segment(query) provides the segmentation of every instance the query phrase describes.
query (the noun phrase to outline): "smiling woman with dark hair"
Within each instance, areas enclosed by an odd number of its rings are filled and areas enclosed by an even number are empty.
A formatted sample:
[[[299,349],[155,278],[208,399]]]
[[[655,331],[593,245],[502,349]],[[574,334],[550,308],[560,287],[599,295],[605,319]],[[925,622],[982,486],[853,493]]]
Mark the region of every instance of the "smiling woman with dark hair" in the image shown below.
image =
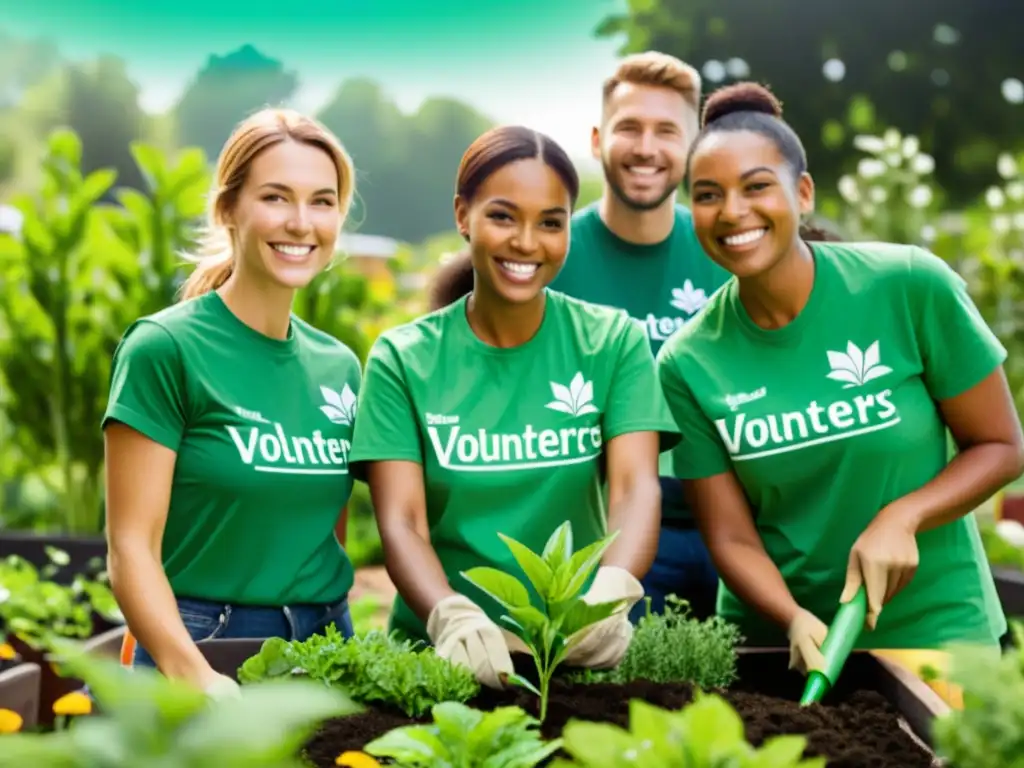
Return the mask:
[[[656,378],[653,356],[642,332],[623,312],[584,303],[546,288],[566,260],[569,220],[579,190],[576,172],[563,150],[549,138],[523,127],[504,127],[485,133],[468,149],[459,168],[454,205],[457,227],[468,243],[468,257],[457,264],[469,267],[469,294],[438,302],[445,307],[381,335],[368,357],[353,441],[352,472],[369,483],[389,573],[398,590],[390,627],[414,638],[431,641],[440,655],[469,666],[482,683],[497,688],[512,669],[509,643],[516,643],[496,625],[502,607],[459,575],[476,566],[492,566],[527,580],[498,534],[504,534],[539,552],[559,524],[570,521],[576,549],[597,541],[608,531],[619,531],[586,593],[589,602],[623,601],[620,612],[584,631],[570,651],[565,663],[583,667],[611,667],[619,662],[632,634],[627,612],[644,594],[639,582],[654,557],[659,521],[658,454],[678,440]]]
[[[709,97],[688,164],[695,231],[706,253],[735,277],[661,350],[660,378],[684,440],[674,467],[692,494],[697,519],[723,581],[718,612],[738,625],[751,644],[774,644],[788,636],[794,667],[822,669],[821,644],[838,605],[866,589],[869,617],[858,647],[874,649],[933,649],[957,640],[996,648],[1006,626],[971,511],[1023,471],[1024,453],[1020,423],[1001,367],[1007,355],[972,303],[962,279],[937,257],[917,246],[881,243],[808,242],[800,221],[814,209],[814,186],[800,139],[781,118],[781,106],[766,88],[750,83],[723,88]],[[947,458],[947,429],[960,449],[953,461]]]

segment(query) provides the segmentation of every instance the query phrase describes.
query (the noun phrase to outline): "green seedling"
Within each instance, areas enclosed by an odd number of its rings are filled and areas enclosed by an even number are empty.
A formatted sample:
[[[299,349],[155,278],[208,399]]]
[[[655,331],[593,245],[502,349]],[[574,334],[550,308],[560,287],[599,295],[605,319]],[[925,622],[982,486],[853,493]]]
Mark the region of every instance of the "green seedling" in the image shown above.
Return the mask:
[[[540,599],[540,607],[533,605],[526,586],[514,576],[490,567],[473,568],[460,574],[500,604],[507,612],[498,620],[526,644],[536,665],[539,687],[515,673],[508,676],[508,681],[529,690],[540,698],[540,721],[546,718],[549,683],[556,668],[560,665],[586,628],[612,615],[624,605],[624,601],[589,604],[583,600],[584,589],[606,550],[617,536],[617,531],[573,553],[572,525],[567,521],[554,531],[539,556],[520,542],[499,533]]]

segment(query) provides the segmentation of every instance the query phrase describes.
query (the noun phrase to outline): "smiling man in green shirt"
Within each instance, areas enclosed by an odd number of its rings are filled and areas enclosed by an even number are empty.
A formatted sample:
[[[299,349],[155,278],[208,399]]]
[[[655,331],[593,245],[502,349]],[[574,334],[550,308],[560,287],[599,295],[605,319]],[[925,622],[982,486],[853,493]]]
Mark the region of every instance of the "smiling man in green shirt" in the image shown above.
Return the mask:
[[[715,291],[728,280],[729,274],[706,256],[694,233],[691,212],[675,200],[684,176],[686,155],[697,128],[701,83],[697,71],[675,58],[655,51],[626,57],[603,87],[602,125],[593,129],[593,155],[602,162],[605,182],[602,199],[578,212],[572,219],[572,244],[568,259],[551,287],[586,301],[624,309],[644,332],[655,356],[665,341],[701,309]],[[690,601],[695,614],[705,616],[714,612],[718,578],[683,496],[680,482],[672,476],[670,454],[661,457],[662,495],[662,528],[656,560],[643,582],[652,610],[661,613],[666,595],[674,594]],[[634,609],[634,620],[647,610],[642,603]]]

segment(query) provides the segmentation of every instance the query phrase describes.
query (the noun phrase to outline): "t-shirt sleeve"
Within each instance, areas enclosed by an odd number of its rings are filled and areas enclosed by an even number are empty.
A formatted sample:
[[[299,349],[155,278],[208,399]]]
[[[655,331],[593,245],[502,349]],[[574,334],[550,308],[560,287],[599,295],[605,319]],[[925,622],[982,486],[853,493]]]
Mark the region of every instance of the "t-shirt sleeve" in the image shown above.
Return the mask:
[[[909,297],[923,368],[923,379],[929,391],[936,400],[944,400],[961,394],[979,383],[1004,362],[1007,356],[1006,350],[984,320],[968,293],[966,281],[938,256],[919,248],[912,250]]]
[[[681,434],[681,441],[672,452],[672,468],[675,476],[682,479],[698,479],[713,476],[731,470],[732,463],[713,423],[707,418],[680,371],[681,362],[667,343],[662,349],[657,362],[658,375],[665,399]]]
[[[188,420],[188,403],[185,374],[179,348],[170,333],[163,326],[151,321],[141,320],[129,327],[114,354],[108,403],[102,422],[103,429],[111,421],[121,422],[167,448],[177,451],[185,432]]]
[[[617,346],[619,353],[613,370],[608,399],[602,419],[603,439],[608,440],[623,434],[644,431],[655,431],[659,433],[660,451],[667,451],[679,442],[678,431],[666,404],[658,383],[654,358],[648,341],[639,327],[632,321],[624,319],[620,342]]]
[[[422,461],[422,443],[402,365],[394,346],[386,338],[380,338],[371,348],[363,374],[353,438],[350,467],[354,477],[365,481],[367,462],[394,460]]]

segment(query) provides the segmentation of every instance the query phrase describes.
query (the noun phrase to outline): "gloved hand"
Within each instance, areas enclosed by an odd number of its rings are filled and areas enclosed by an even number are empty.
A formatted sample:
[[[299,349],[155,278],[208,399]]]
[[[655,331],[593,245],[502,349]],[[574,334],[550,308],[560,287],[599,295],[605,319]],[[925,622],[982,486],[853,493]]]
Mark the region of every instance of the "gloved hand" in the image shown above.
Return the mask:
[[[866,626],[870,629],[874,629],[884,605],[909,584],[917,569],[919,562],[919,553],[914,529],[896,506],[892,505],[882,510],[856,541],[849,556],[846,583],[839,603],[851,601],[863,583],[867,598]]]
[[[641,583],[625,569],[614,566],[600,566],[590,588],[582,599],[590,605],[621,600],[624,604],[612,615],[582,630],[570,639],[570,648],[563,662],[571,666],[599,669],[613,668],[620,663],[627,650],[633,636],[633,627],[629,619],[629,611],[645,595]]]
[[[787,631],[790,647],[790,657],[789,668],[798,670],[802,674],[806,675],[812,670],[823,671],[825,667],[825,660],[820,649],[826,637],[828,630],[827,626],[813,614],[800,608]]]
[[[470,668],[480,683],[494,689],[501,689],[505,686],[500,676],[514,672],[508,647],[501,630],[473,601],[459,593],[440,600],[432,610],[428,618],[426,629],[438,656]]]
[[[232,698],[241,698],[241,692],[240,687],[236,681],[222,674],[216,674],[212,679],[204,684],[203,690],[207,697],[214,700],[220,700]]]

